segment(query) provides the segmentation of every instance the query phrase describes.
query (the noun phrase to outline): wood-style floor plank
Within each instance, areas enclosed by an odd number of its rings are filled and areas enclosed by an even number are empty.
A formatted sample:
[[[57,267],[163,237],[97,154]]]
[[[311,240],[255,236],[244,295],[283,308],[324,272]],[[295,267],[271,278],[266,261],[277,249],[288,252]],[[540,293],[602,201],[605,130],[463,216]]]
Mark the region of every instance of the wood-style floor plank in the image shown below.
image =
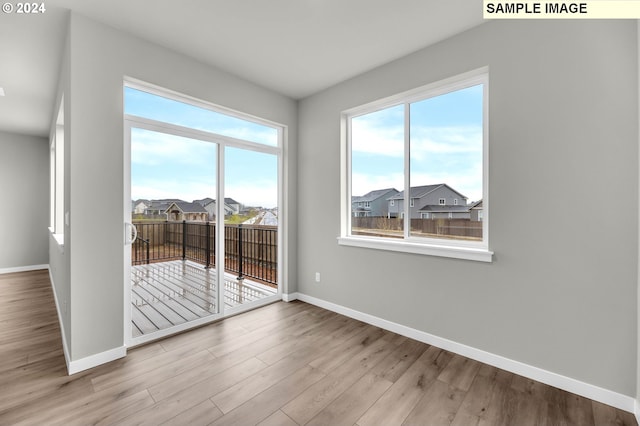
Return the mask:
[[[0,425],[259,425],[263,426],[330,425],[434,425],[475,426],[523,425],[638,426],[633,415],[585,398],[313,306],[300,302],[279,302],[131,350],[126,357],[68,377],[53,296],[46,270],[24,273],[0,275]],[[185,305],[177,311],[186,314]]]

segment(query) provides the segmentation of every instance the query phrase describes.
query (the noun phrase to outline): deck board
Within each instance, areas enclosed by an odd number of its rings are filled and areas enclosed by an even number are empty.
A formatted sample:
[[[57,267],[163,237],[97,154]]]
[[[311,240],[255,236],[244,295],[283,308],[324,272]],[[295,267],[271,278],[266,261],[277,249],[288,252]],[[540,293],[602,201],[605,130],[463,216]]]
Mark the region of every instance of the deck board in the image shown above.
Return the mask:
[[[218,295],[216,283],[218,272],[214,269],[207,269],[200,265],[190,261],[174,260],[172,261],[132,266],[131,280],[132,286],[132,337],[138,337],[216,314],[218,303]],[[277,289],[245,279],[241,286],[234,277],[224,274],[225,304],[228,308],[276,294]]]

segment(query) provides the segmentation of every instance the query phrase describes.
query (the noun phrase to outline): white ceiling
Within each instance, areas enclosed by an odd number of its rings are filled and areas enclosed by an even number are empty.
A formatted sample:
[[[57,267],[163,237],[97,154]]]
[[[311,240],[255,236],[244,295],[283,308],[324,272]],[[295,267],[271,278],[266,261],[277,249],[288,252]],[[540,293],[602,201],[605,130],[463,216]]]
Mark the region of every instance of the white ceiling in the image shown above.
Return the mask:
[[[47,135],[50,121],[53,115],[53,103],[66,22],[64,9],[69,9],[116,28],[182,53],[295,99],[300,99],[352,77],[482,23],[481,1],[472,0],[148,0],[46,0],[47,11],[42,15],[3,14],[0,18],[0,86],[6,90],[6,97],[0,97],[0,130],[28,134]]]

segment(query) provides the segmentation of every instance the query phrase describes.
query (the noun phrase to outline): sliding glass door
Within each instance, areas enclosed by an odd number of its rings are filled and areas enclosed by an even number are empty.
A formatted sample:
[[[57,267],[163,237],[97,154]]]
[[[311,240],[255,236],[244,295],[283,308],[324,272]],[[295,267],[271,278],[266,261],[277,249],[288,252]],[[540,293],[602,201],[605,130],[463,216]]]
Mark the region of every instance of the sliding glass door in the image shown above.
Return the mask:
[[[219,111],[216,107],[138,84],[126,83],[125,88],[125,155],[124,159],[125,185],[125,336],[129,336],[127,346],[134,346],[232,314],[281,299],[281,283],[279,265],[282,255],[281,189],[283,128],[235,112]]]

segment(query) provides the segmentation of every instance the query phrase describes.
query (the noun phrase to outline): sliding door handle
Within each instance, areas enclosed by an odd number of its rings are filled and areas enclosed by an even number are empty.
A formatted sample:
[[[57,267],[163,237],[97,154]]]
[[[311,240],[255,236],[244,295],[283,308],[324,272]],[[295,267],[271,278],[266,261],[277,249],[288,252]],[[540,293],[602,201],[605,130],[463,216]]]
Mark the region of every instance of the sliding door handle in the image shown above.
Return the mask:
[[[133,244],[137,238],[138,234],[138,233],[137,229],[135,225],[129,222],[125,222],[125,245]]]

